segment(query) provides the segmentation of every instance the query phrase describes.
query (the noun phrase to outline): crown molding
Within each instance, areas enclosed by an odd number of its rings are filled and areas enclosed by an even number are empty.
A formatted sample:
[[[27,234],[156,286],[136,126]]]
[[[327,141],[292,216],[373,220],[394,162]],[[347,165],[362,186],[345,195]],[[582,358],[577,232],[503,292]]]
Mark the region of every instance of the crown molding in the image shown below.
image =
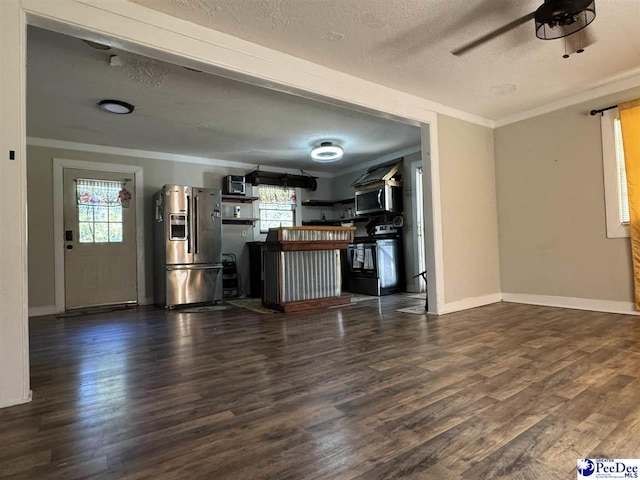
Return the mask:
[[[160,160],[211,166],[244,169],[256,169],[256,164],[203,157],[135,149],[82,143],[36,137],[27,137],[27,145],[31,146],[44,147],[67,150],[89,152],[94,153]],[[330,173],[305,170],[306,173],[321,178],[333,178],[336,176]],[[298,171],[298,168],[286,168],[266,166],[270,171],[289,173],[293,170]]]
[[[609,95],[640,86],[640,68],[627,73],[596,85],[587,90],[544,105],[494,121],[494,128],[497,128],[555,111],[585,102],[593,100]]]

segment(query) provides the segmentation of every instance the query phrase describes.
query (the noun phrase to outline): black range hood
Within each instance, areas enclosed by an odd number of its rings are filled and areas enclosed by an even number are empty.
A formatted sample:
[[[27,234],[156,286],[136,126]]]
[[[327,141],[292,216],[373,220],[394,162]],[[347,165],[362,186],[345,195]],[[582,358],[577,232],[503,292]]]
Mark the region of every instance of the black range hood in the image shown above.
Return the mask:
[[[400,176],[401,174],[402,159],[398,159],[390,163],[380,166],[371,167],[368,171],[356,179],[351,185],[356,188],[368,186],[378,183],[389,182],[393,182],[395,178]]]

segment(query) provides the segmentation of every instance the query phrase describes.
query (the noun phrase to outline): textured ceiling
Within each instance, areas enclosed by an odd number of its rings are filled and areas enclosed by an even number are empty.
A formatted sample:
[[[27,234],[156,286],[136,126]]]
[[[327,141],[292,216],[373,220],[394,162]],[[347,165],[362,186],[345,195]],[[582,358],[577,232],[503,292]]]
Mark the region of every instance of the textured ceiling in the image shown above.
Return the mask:
[[[589,29],[597,41],[582,53],[563,60],[563,40],[545,41],[536,39],[533,21],[461,57],[452,56],[449,51],[536,9],[543,0],[220,0],[131,0],[137,3],[198,24],[353,75],[494,120],[501,119],[639,72],[640,62],[640,0],[597,0],[597,17]]]
[[[420,144],[420,129],[408,125],[198,72],[126,52],[95,50],[78,39],[34,27],[28,28],[27,111],[27,135],[34,137],[191,155],[257,164],[331,172]],[[312,162],[309,157],[311,147],[329,139],[345,148],[345,156],[339,163],[323,164]],[[121,99],[137,107],[132,115],[114,115],[103,112],[95,104],[102,99]],[[115,54],[122,65],[110,66],[110,57]]]

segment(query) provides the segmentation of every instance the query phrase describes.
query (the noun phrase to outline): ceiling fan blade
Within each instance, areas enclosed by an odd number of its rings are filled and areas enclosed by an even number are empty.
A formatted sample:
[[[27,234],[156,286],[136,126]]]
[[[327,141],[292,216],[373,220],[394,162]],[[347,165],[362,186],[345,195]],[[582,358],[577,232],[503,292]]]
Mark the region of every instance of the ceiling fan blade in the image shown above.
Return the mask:
[[[498,29],[475,40],[451,52],[454,55],[459,56],[473,49],[486,42],[503,34],[535,18],[535,11],[516,20],[509,23]]]

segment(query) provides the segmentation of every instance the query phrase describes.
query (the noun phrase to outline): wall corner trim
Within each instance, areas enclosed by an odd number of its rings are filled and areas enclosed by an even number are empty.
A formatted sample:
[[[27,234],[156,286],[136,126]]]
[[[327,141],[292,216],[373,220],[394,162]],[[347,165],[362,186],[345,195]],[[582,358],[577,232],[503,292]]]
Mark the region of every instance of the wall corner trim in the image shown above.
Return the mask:
[[[545,295],[502,293],[503,301],[508,302],[545,306],[593,311],[629,315],[640,315],[640,312],[634,310],[634,302],[625,302],[606,300],[580,298]]]
[[[477,297],[471,297],[456,301],[447,303],[446,302],[438,312],[438,315],[441,315],[465,310],[495,303],[502,301],[502,294],[498,293],[491,294]]]

